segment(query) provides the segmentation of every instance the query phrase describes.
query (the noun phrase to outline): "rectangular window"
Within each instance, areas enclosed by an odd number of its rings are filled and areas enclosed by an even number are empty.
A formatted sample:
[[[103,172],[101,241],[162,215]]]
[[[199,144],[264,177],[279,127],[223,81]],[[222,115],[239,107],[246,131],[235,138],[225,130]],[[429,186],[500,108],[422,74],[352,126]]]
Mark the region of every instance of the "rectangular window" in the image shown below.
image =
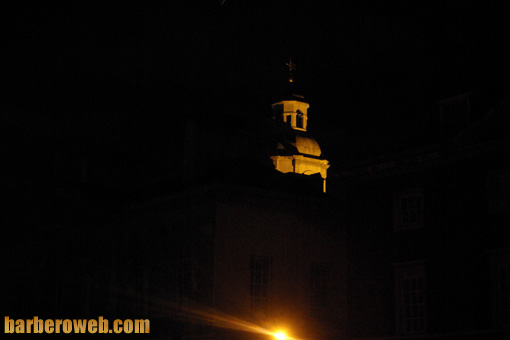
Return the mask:
[[[272,269],[272,257],[264,257],[252,256],[250,263],[250,308],[253,310],[267,310],[269,295],[269,288],[271,283]]]
[[[423,191],[420,189],[413,189],[394,194],[394,231],[400,230],[415,229],[423,227],[424,217],[424,204]]]
[[[395,288],[396,318],[397,330],[399,334],[423,333],[426,328],[426,299],[425,270],[422,262],[416,262],[412,263],[395,264]]]
[[[497,296],[498,318],[498,324],[504,326],[510,326],[510,263],[501,263],[497,266],[496,281]]]
[[[326,264],[313,264],[311,268],[311,316],[315,317],[319,317],[325,314],[328,298],[328,284],[330,272],[330,267]]]
[[[488,175],[487,182],[488,200],[488,204],[489,212],[494,214],[501,213],[506,213],[510,211],[510,170],[507,169],[503,170],[491,171]]]
[[[402,290],[403,312],[402,316],[404,328],[406,333],[421,332],[424,330],[424,312],[425,308],[424,299],[424,276],[415,276],[413,277],[407,277],[402,279]]]

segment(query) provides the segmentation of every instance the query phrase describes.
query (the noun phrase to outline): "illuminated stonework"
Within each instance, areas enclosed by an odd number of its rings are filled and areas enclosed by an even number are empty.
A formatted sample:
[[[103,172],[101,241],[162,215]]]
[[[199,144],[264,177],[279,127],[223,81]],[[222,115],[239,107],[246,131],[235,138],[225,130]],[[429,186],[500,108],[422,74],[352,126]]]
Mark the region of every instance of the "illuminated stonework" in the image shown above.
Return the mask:
[[[294,129],[302,131],[306,131],[307,127],[307,110],[310,104],[296,100],[286,100],[284,101],[278,102],[272,105],[274,111],[279,112],[282,116],[284,122],[288,124]]]
[[[280,117],[284,123],[288,125],[289,130],[278,144],[276,149],[276,155],[271,156],[274,165],[277,170],[283,173],[287,173],[291,172],[301,174],[310,175],[319,173],[323,179],[323,191],[326,192],[326,186],[327,170],[329,167],[329,162],[325,159],[321,158],[321,150],[316,140],[307,134],[307,126],[308,120],[307,111],[310,104],[297,100],[285,100],[272,105],[275,114]]]

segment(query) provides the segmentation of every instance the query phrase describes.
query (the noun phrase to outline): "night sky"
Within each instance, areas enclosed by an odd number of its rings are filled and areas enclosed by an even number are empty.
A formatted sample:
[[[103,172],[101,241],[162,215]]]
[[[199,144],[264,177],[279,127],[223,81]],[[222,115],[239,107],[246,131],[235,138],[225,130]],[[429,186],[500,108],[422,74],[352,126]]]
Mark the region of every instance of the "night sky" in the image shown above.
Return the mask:
[[[129,4],[120,1],[97,5],[86,2],[19,4],[6,8],[9,19],[4,25],[4,58],[2,83],[7,100],[2,103],[2,132],[8,166],[4,175],[5,181],[23,182],[31,178],[41,181],[53,171],[56,151],[62,154],[93,153],[108,165],[135,158],[145,165],[141,171],[150,175],[153,164],[171,174],[172,164],[158,162],[170,155],[181,155],[184,125],[189,116],[212,115],[222,116],[237,115],[253,121],[270,117],[270,104],[278,100],[287,76],[285,64],[290,57],[297,66],[295,83],[310,104],[309,131],[319,142],[333,169],[349,161],[396,150],[406,144],[416,131],[432,127],[438,100],[466,92],[489,94],[496,99],[508,89],[510,43],[506,33],[510,22],[510,4],[497,1],[358,1],[319,3],[312,1],[247,1],[229,0],[224,2],[154,1]]]

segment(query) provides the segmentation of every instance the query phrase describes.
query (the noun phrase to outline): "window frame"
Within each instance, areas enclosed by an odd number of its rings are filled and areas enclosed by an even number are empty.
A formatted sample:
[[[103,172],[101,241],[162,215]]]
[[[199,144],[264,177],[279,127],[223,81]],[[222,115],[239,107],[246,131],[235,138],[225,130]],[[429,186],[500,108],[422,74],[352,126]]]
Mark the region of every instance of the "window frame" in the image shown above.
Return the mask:
[[[252,255],[250,258],[250,309],[253,310],[266,311],[268,307],[270,294],[270,290],[272,279],[273,258],[266,256],[258,256]]]
[[[510,248],[505,248],[488,251],[491,253],[492,271],[492,295],[493,317],[493,323],[495,327],[502,328],[510,328]],[[501,270],[506,270],[506,279],[501,280]],[[506,291],[502,292],[504,284],[506,287]],[[501,301],[503,300],[507,301],[504,303]]]
[[[425,202],[423,190],[424,189],[418,188],[399,191],[394,193],[393,198],[393,202],[394,212],[393,216],[394,222],[394,231],[401,231],[408,230],[419,229],[424,227],[424,211],[425,207],[424,200]],[[409,208],[404,210],[402,206],[402,199],[409,199],[415,197],[419,197],[419,207],[415,208]],[[412,211],[418,211],[418,217],[417,221],[413,222],[414,221],[406,222],[403,220],[404,212],[410,212]]]
[[[413,262],[393,263],[395,276],[395,318],[397,335],[409,335],[424,334],[427,329],[427,285],[425,263],[424,261],[415,261]],[[411,280],[416,280],[416,289],[412,290],[411,289],[405,290],[405,281],[411,282]],[[411,296],[412,291],[416,293],[416,298],[413,303]],[[421,290],[418,286],[419,279],[422,283]],[[406,293],[408,294],[409,302],[406,301]],[[419,301],[419,293],[421,293],[421,301]]]
[[[321,317],[325,315],[327,310],[329,294],[329,284],[331,272],[331,266],[327,263],[312,263],[310,270],[310,315],[313,317]]]
[[[498,169],[500,170],[490,171],[487,175],[487,179],[486,183],[487,189],[487,202],[488,210],[490,214],[494,214],[505,213],[510,212],[510,169]]]

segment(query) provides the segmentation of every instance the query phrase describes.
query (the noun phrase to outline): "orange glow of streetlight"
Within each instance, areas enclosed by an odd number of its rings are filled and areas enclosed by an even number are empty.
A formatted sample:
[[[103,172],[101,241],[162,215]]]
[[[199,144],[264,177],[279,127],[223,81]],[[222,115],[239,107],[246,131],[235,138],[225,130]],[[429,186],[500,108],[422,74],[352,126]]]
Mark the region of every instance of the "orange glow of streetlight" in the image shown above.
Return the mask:
[[[287,335],[285,333],[281,332],[276,332],[278,333],[274,333],[273,336],[278,340],[283,340],[288,339]]]

